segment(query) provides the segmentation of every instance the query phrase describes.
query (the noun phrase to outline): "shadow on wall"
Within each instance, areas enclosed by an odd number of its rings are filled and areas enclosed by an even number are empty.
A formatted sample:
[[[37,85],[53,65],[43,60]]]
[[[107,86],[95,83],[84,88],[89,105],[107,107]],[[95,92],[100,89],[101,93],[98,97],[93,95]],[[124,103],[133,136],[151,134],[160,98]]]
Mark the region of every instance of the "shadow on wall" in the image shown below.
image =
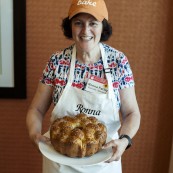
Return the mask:
[[[163,84],[162,87],[161,97],[162,95],[160,102],[159,121],[157,129],[157,139],[156,143],[157,143],[159,147],[159,151],[156,151],[155,158],[154,168],[153,173],[168,173],[169,171],[169,167],[171,151],[172,137],[172,130],[173,115],[172,117],[173,107],[172,103],[173,93],[172,87],[173,85],[172,75],[173,57],[173,41],[172,43],[173,35],[173,21],[172,23],[173,15],[173,1],[169,0],[168,20],[167,24],[168,24],[167,28],[167,32],[165,36],[166,42],[166,44],[164,48],[165,50],[165,57],[163,57],[164,61],[163,68],[163,73],[162,71],[163,76],[161,78]],[[164,159],[164,163],[163,165],[163,161]]]

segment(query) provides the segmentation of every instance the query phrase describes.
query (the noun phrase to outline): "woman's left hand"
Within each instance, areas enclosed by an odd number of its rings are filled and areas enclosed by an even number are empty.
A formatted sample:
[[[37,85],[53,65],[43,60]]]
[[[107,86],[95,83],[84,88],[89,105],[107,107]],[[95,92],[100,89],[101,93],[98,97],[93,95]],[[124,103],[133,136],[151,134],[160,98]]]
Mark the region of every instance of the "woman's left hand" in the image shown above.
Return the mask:
[[[112,147],[112,151],[113,153],[112,157],[108,160],[106,162],[108,163],[114,161],[118,161],[121,157],[125,150],[128,144],[128,140],[124,138],[122,139],[118,139],[112,140],[104,145],[102,148],[102,149],[106,149]]]

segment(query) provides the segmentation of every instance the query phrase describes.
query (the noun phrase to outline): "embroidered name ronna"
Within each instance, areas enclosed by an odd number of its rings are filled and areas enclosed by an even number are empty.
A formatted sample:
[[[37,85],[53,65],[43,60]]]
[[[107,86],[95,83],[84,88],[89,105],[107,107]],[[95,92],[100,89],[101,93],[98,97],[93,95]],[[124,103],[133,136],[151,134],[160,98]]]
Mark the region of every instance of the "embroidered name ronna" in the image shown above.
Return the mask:
[[[89,0],[87,1],[85,0],[81,1],[83,0],[79,0],[77,4],[78,5],[90,5],[95,7],[96,6],[96,2],[93,2]]]
[[[77,106],[77,110],[74,111],[80,111],[78,112],[83,113],[91,115],[95,115],[99,116],[101,112],[100,110],[95,110],[84,108],[82,104],[78,104]]]

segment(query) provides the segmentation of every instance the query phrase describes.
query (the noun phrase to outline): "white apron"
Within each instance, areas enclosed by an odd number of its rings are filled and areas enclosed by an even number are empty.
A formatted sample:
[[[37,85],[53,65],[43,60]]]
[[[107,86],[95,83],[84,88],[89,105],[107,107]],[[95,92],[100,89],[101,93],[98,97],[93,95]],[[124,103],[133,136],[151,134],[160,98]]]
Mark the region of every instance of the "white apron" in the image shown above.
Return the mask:
[[[64,90],[61,96],[52,113],[51,121],[53,122],[57,117],[61,117],[66,115],[73,116],[82,112],[90,116],[95,116],[99,120],[105,124],[107,128],[109,138],[114,139],[118,138],[118,134],[117,132],[120,127],[120,123],[119,116],[118,112],[116,108],[116,101],[112,83],[111,75],[108,68],[107,59],[105,56],[105,52],[101,43],[100,45],[101,53],[104,67],[107,80],[108,80],[108,90],[107,94],[101,94],[88,92],[74,87],[72,87],[75,66],[76,56],[76,48],[74,45],[73,50],[72,57],[69,74],[68,81]],[[43,173],[86,173],[90,172],[97,173],[122,173],[121,165],[121,161],[114,161],[110,163],[105,163],[105,162],[90,166],[69,166],[56,163],[51,161],[43,156]]]

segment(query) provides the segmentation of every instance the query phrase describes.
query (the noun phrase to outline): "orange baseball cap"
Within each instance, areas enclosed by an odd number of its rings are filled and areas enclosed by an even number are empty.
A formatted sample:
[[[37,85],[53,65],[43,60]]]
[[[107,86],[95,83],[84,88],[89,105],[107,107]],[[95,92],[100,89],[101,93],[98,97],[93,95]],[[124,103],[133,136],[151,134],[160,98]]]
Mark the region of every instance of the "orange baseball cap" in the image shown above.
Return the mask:
[[[109,20],[108,19],[108,13],[106,5],[104,1],[105,0],[72,0],[70,8],[68,14],[70,20],[73,16],[74,16],[79,13],[86,13],[90,14],[95,17],[98,21],[103,21],[103,19]]]

